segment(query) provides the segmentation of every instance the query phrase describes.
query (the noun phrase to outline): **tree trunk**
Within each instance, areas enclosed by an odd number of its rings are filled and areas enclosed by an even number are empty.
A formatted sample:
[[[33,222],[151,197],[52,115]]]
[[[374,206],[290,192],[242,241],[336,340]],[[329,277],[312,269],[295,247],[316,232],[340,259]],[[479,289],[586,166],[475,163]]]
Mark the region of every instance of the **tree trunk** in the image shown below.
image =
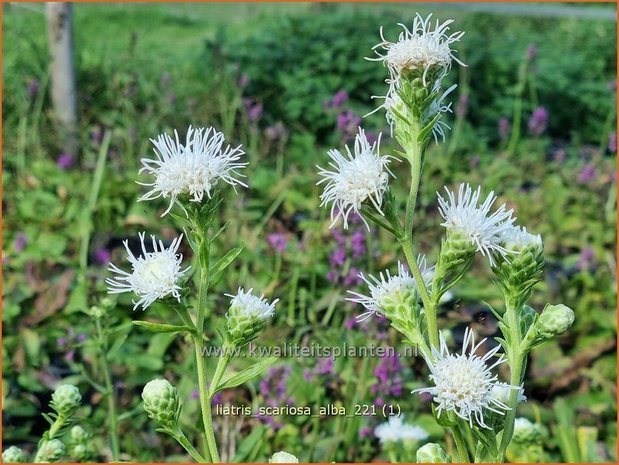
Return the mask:
[[[59,131],[59,136],[65,152],[76,155],[78,150],[76,85],[75,80],[72,3],[46,2],[46,10],[48,41],[48,47],[51,64],[51,97]]]

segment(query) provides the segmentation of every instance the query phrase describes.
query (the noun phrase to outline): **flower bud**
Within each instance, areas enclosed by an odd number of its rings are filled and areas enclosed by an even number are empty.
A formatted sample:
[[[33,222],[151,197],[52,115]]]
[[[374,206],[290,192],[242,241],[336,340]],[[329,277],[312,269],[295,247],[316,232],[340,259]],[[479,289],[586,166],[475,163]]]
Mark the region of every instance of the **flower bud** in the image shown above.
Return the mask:
[[[435,443],[428,443],[423,446],[417,450],[416,457],[416,463],[449,463],[450,461],[445,452],[441,446]]]
[[[466,272],[470,266],[477,250],[475,244],[461,231],[454,229],[448,229],[446,238],[443,241],[440,252],[438,261],[436,265],[436,278],[439,282],[459,276]]]
[[[497,277],[497,283],[513,308],[521,308],[529,298],[532,287],[540,281],[544,264],[542,236],[530,234],[527,230],[516,226],[508,229],[501,235],[501,244],[508,252],[506,256],[499,256],[493,269]]]
[[[226,316],[227,320],[228,340],[227,342],[234,347],[241,347],[247,344],[256,338],[266,326],[268,319],[274,314],[274,307],[278,299],[270,303],[262,297],[258,297],[252,294],[253,288],[246,292],[241,288],[239,288],[237,295],[233,296],[229,310]]]
[[[60,415],[67,418],[73,415],[81,403],[82,397],[77,387],[73,385],[65,384],[58,386],[52,395],[52,399],[50,406]]]
[[[19,448],[15,446],[11,446],[5,450],[2,454],[2,463],[22,463],[26,461],[23,451]]]
[[[64,444],[60,441],[56,439],[53,439],[44,443],[39,449],[35,458],[34,463],[57,462],[64,456],[65,452],[65,448]]]
[[[170,429],[176,426],[181,407],[176,388],[164,379],[156,379],[147,383],[142,392],[142,397],[144,404],[144,409],[149,417],[161,426]]]
[[[568,330],[573,323],[575,318],[573,310],[565,305],[560,304],[558,305],[547,305],[536,322],[535,326],[538,336],[544,339],[548,339],[561,334]]]
[[[73,457],[81,461],[85,460],[89,455],[88,451],[85,445],[81,444],[78,444],[73,447],[72,452]]]
[[[70,439],[72,443],[77,444],[83,444],[88,442],[90,436],[80,425],[76,425],[71,428],[70,433]]]
[[[293,455],[284,451],[279,451],[281,452],[274,453],[270,460],[269,459],[269,463],[299,463],[299,460]]]
[[[529,444],[540,443],[543,439],[543,433],[540,425],[533,423],[526,418],[516,418],[514,425],[513,442],[522,444],[526,443]]]

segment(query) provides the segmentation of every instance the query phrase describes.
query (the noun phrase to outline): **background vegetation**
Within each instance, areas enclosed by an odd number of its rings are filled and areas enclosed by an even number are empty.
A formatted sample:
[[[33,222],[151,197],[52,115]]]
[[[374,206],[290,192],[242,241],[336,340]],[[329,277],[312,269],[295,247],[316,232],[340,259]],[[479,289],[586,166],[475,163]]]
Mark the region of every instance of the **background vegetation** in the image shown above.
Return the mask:
[[[234,221],[221,247],[244,241],[247,245],[234,270],[219,284],[221,296],[242,284],[281,299],[275,322],[261,338],[261,344],[304,343],[400,346],[385,322],[354,323],[360,309],[343,300],[347,290],[359,285],[353,271],[373,272],[394,265],[399,257],[390,238],[360,225],[346,233],[328,229],[327,211],[318,208],[315,164],[325,164],[327,150],[349,141],[361,117],[377,106],[370,96],[384,94],[385,68],[367,60],[382,25],[388,37],[396,38],[398,22],[410,23],[415,12],[456,19],[455,28],[467,31],[457,54],[468,66],[449,74],[458,85],[448,141],[429,149],[423,180],[416,237],[421,249],[432,259],[440,232],[435,191],[465,181],[494,190],[517,211],[519,222],[544,237],[547,263],[545,279],[533,295],[536,310],[548,302],[564,302],[576,310],[576,323],[568,334],[536,351],[529,362],[523,415],[543,422],[548,461],[616,461],[616,79],[616,15],[611,5],[499,5],[159,4],[76,4],[74,9],[81,152],[62,154],[48,95],[49,77],[44,18],[39,4],[4,5],[3,24],[3,444],[32,448],[46,425],[40,414],[48,404],[52,387],[62,379],[78,384],[86,402],[79,415],[92,434],[96,460],[109,460],[106,423],[107,406],[96,386],[102,382],[101,345],[93,320],[85,311],[105,294],[106,263],[123,261],[122,240],[144,230],[169,238],[175,235],[160,204],[134,202],[143,190],[135,183],[140,157],[151,152],[149,139],[162,132],[212,124],[248,150],[250,189],[228,197],[220,217]],[[428,427],[434,440],[442,440],[442,431],[432,426],[428,401],[408,393],[425,382],[424,364],[415,359],[340,358],[333,363],[326,359],[284,359],[261,380],[223,395],[220,404],[309,405],[399,404],[408,422]],[[139,394],[146,381],[162,376],[175,381],[184,400],[183,427],[197,437],[200,428],[190,343],[148,333],[130,324],[134,314],[127,296],[107,315],[108,357],[118,403],[123,458],[134,461],[187,460],[172,440],[157,433],[142,411]],[[307,461],[366,461],[388,459],[371,432],[384,418],[303,417],[251,418],[230,416],[216,419],[223,460],[261,461],[282,448]],[[500,302],[498,289],[481,285],[486,270],[481,264],[444,305],[442,326],[451,328],[456,342],[467,324],[490,337],[497,327],[488,309],[471,302]],[[365,118],[362,125],[390,142],[382,113]],[[154,305],[148,318],[168,321],[170,317]],[[211,296],[220,316],[226,311],[227,299]],[[516,106],[522,105],[522,120],[513,119]]]

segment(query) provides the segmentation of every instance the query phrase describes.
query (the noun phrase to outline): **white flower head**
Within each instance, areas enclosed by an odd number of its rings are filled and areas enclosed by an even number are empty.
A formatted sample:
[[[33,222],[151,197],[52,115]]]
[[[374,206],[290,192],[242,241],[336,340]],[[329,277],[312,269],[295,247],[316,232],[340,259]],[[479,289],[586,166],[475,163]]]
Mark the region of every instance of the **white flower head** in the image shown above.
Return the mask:
[[[280,299],[277,299],[270,303],[265,299],[263,294],[259,297],[253,294],[253,288],[246,292],[240,287],[236,295],[225,294],[232,298],[231,303],[231,307],[236,307],[243,316],[256,317],[264,320],[274,315],[275,305]]]
[[[448,35],[449,27],[453,20],[446,21],[442,24],[437,20],[433,28],[430,22],[432,14],[424,19],[417,13],[410,30],[403,24],[399,23],[403,30],[399,35],[397,42],[391,42],[385,39],[382,26],[380,30],[381,42],[372,48],[378,56],[369,60],[376,61],[382,61],[389,68],[390,77],[387,81],[390,86],[389,94],[393,94],[398,87],[402,73],[409,71],[421,71],[424,87],[426,83],[426,78],[429,71],[438,71],[438,79],[442,78],[449,70],[453,60],[464,66],[462,62],[454,56],[451,45],[462,38],[465,32],[458,32]]]
[[[369,200],[377,211],[382,214],[381,206],[383,195],[387,188],[389,175],[393,176],[388,167],[391,157],[379,155],[380,137],[371,145],[367,139],[364,131],[359,126],[359,131],[355,138],[354,155],[346,145],[346,155],[335,149],[329,151],[328,154],[332,161],[328,162],[332,170],[325,169],[318,166],[319,174],[323,178],[316,184],[327,183],[321,197],[321,207],[332,202],[331,213],[332,227],[340,216],[343,218],[344,229],[348,229],[348,217],[351,212],[359,213],[363,203]],[[369,225],[363,220],[369,230]]]
[[[512,217],[513,209],[508,210],[504,203],[494,213],[490,214],[490,210],[496,199],[494,192],[489,193],[483,203],[479,204],[481,192],[480,186],[474,192],[469,184],[460,184],[457,195],[445,188],[448,197],[446,201],[438,192],[439,210],[445,221],[441,225],[446,227],[449,231],[461,233],[466,237],[476,246],[476,250],[489,257],[490,265],[494,264],[492,253],[498,253],[505,256],[510,251],[502,245],[502,234],[511,228],[516,219]]]
[[[175,238],[169,248],[165,248],[162,241],[157,242],[152,235],[152,252],[147,252],[145,245],[145,233],[141,232],[139,236],[141,241],[142,255],[136,258],[128,246],[128,241],[123,241],[128,254],[128,259],[132,267],[131,273],[125,272],[113,264],[109,264],[109,270],[117,274],[117,277],[105,279],[108,286],[108,293],[113,294],[132,292],[141,298],[134,302],[134,309],[141,305],[144,310],[155,301],[170,295],[180,301],[180,290],[179,281],[189,268],[181,269],[182,255],[177,253],[182,237]]]
[[[424,440],[428,438],[429,434],[426,430],[419,426],[407,424],[403,424],[402,417],[390,416],[388,421],[377,426],[374,431],[375,436],[378,438],[381,444],[392,442],[407,441],[407,440],[418,441]]]
[[[358,275],[368,286],[371,294],[368,296],[351,291],[348,292],[354,296],[347,300],[358,303],[364,306],[367,311],[358,317],[358,321],[363,321],[375,314],[382,314],[384,309],[390,300],[401,298],[409,294],[417,292],[417,285],[415,280],[404,265],[398,262],[398,274],[392,276],[389,271],[379,273],[379,279],[371,275],[367,277],[362,273]],[[419,255],[417,261],[426,287],[431,283],[434,272],[434,267],[427,267],[426,258],[424,255]]]
[[[475,354],[486,339],[475,345],[473,332],[467,327],[464,336],[462,354],[450,354],[443,335],[440,335],[440,349],[432,347],[432,360],[424,354],[431,372],[430,377],[435,386],[417,389],[411,392],[427,393],[431,394],[438,405],[437,410],[438,417],[445,411],[452,411],[473,426],[473,420],[481,427],[488,428],[484,421],[484,411],[487,410],[502,415],[511,408],[502,399],[502,390],[498,395],[497,390],[493,390],[498,382],[497,375],[492,375],[492,369],[506,361],[502,354],[491,365],[487,364],[497,353],[500,348],[498,345],[481,357]],[[513,389],[522,389],[517,386],[509,386]]]
[[[180,195],[188,195],[191,202],[201,202],[205,195],[211,199],[213,189],[220,180],[234,187],[238,185],[248,187],[237,177],[244,177],[237,170],[245,167],[248,163],[239,161],[244,153],[240,145],[235,148],[228,146],[224,149],[224,134],[212,128],[202,128],[196,129],[189,127],[184,145],[180,143],[178,135],[175,129],[175,140],[165,133],[151,140],[155,147],[156,159],[143,158],[140,173],[144,172],[154,175],[155,179],[150,183],[138,183],[152,188],[151,190],[141,197],[140,201],[155,199],[161,197],[170,199],[170,204],[162,216],[168,213]]]
[[[513,227],[507,229],[501,234],[501,238],[504,244],[506,249],[516,251],[523,249],[530,246],[536,247],[542,247],[543,242],[540,234],[535,235],[528,232],[526,227],[513,226]]]

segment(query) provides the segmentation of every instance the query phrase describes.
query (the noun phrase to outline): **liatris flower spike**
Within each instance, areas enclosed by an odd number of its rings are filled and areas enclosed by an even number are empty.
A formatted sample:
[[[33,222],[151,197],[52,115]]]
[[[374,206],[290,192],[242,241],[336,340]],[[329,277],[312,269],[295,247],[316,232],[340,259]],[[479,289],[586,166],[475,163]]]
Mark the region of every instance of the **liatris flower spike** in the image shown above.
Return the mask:
[[[291,454],[284,451],[279,451],[281,452],[274,453],[272,457],[269,459],[269,463],[299,463],[299,461],[297,457]]]
[[[416,463],[450,463],[451,461],[441,446],[435,443],[428,443],[419,448],[416,454]]]
[[[497,353],[500,348],[498,345],[481,357],[474,354],[483,345],[485,339],[476,345],[472,331],[467,327],[464,337],[462,353],[454,355],[450,353],[443,335],[440,336],[440,349],[432,348],[432,354],[424,354],[431,372],[430,378],[434,383],[433,387],[416,389],[412,393],[430,393],[437,404],[437,419],[444,413],[453,413],[467,422],[472,428],[474,424],[483,428],[489,428],[484,419],[484,415],[493,412],[500,415],[511,409],[498,397],[493,389],[498,382],[496,374],[492,374],[492,369],[505,362],[505,358],[501,355],[491,365],[487,364]],[[520,386],[508,386],[515,390],[520,390]]]
[[[382,26],[380,32],[382,41],[372,48],[379,57],[369,59],[375,61],[382,61],[389,70],[390,96],[397,89],[402,78],[421,78],[424,84],[431,83],[441,79],[449,70],[453,61],[463,64],[454,54],[451,45],[462,38],[465,32],[458,32],[448,35],[449,27],[453,20],[446,21],[442,24],[437,20],[433,29],[430,22],[432,14],[424,19],[418,13],[410,30],[403,24],[399,24],[403,30],[400,34],[397,42],[391,42],[385,39]],[[381,48],[384,53],[379,52]]]
[[[109,270],[116,273],[117,277],[105,279],[108,286],[108,293],[113,294],[128,292],[134,292],[140,299],[134,302],[134,309],[140,306],[144,310],[158,299],[162,299],[171,296],[180,302],[181,279],[190,267],[181,270],[182,255],[177,253],[182,239],[182,235],[172,241],[171,245],[166,249],[162,241],[157,242],[152,235],[152,252],[146,250],[145,241],[145,233],[140,233],[142,255],[136,258],[128,245],[128,241],[123,241],[132,267],[132,273],[125,272],[113,264],[109,264]]]
[[[27,461],[22,450],[16,446],[12,446],[4,450],[2,454],[2,463],[22,463]]]
[[[189,127],[184,145],[180,143],[176,130],[174,140],[166,134],[162,134],[152,141],[155,147],[156,159],[143,158],[140,173],[144,172],[156,178],[150,183],[138,183],[153,188],[138,200],[151,200],[161,197],[170,199],[169,205],[162,215],[167,214],[179,198],[193,202],[201,202],[205,195],[210,199],[216,185],[222,181],[234,187],[238,185],[248,187],[238,178],[244,176],[237,171],[248,164],[240,161],[244,152],[240,146],[232,149],[229,145],[224,149],[224,134],[211,128],[202,128],[196,129]]]
[[[65,454],[65,446],[60,440],[56,439],[52,439],[52,440],[44,442],[40,447],[38,451],[34,460],[35,463],[42,463],[47,462],[51,463],[60,461],[60,460]]]
[[[318,166],[319,174],[322,178],[317,184],[327,183],[321,197],[321,206],[331,203],[331,228],[340,216],[343,221],[344,230],[348,228],[348,219],[351,212],[359,214],[364,203],[369,202],[379,214],[384,216],[381,206],[384,194],[388,187],[388,181],[389,175],[393,176],[388,167],[391,157],[380,155],[380,134],[377,142],[370,144],[367,139],[363,130],[360,128],[355,140],[354,153],[346,146],[347,156],[335,149],[328,152],[332,160],[329,164],[332,170],[325,169]],[[369,227],[364,218],[365,225]]]
[[[181,405],[176,388],[164,379],[156,379],[147,383],[144,388],[142,394],[144,409],[149,417],[162,427],[171,431],[175,430],[181,410]]]
[[[252,294],[253,288],[246,292],[240,287],[236,295],[227,295],[232,298],[230,307],[226,316],[227,320],[227,333],[228,343],[234,347],[241,347],[247,344],[256,338],[264,328],[269,318],[273,316],[276,303],[280,300],[277,299],[270,303],[262,296],[259,297]]]

